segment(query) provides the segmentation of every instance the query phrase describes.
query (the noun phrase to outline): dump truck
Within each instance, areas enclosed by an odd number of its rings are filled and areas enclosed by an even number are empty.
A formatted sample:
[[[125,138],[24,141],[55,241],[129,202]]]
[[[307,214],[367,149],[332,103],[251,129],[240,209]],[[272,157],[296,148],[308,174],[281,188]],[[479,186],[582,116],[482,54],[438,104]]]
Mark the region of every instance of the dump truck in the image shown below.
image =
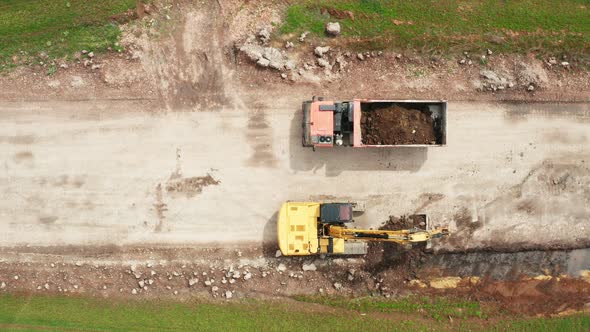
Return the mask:
[[[366,253],[366,243],[372,241],[397,243],[403,245],[411,245],[415,243],[424,243],[429,244],[432,239],[438,238],[450,234],[447,228],[430,229],[430,222],[426,215],[422,215],[426,220],[424,229],[418,228],[395,230],[370,230],[351,228],[346,225],[354,221],[353,214],[359,210],[357,204],[353,202],[331,202],[327,203],[317,202],[286,202],[280,208],[277,221],[277,230],[279,249],[284,256],[303,256],[327,254],[338,254],[353,255]]]
[[[347,101],[337,101],[325,100],[321,97],[313,97],[312,100],[303,102],[302,108],[303,112],[302,126],[303,130],[302,146],[316,148],[342,146],[359,148],[368,147],[380,148],[409,146],[414,147],[446,146],[446,118],[447,102],[443,100],[387,100],[355,99]]]

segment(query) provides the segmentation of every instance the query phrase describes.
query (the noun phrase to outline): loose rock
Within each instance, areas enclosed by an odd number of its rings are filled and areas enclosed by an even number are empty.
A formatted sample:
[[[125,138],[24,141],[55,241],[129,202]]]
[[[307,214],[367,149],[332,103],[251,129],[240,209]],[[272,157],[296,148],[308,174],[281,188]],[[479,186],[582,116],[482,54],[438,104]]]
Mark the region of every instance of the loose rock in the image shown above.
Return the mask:
[[[190,288],[191,287],[196,284],[198,283],[198,279],[194,278],[192,278],[188,280],[188,284]]]
[[[342,288],[342,284],[337,282],[333,284],[333,285],[336,290],[340,290]]]
[[[135,289],[134,289],[130,292],[134,295],[138,294],[137,293],[137,290]]]
[[[225,292],[225,297],[229,299],[233,297],[233,293],[232,292],[228,290],[228,291]]]
[[[252,278],[252,274],[249,272],[244,275],[244,280],[248,280]]]
[[[314,49],[314,54],[319,57],[323,57],[330,49],[330,47],[328,46],[319,46]]]
[[[320,59],[317,59],[318,64],[320,67],[324,67],[325,68],[330,66],[330,63],[326,60],[322,58],[318,58]]]
[[[302,266],[302,270],[305,271],[316,271],[317,269],[315,265],[316,264],[311,263],[309,264],[305,264],[305,262]]]
[[[282,272],[286,271],[286,267],[285,265],[281,263],[277,268],[277,271]]]
[[[270,39],[271,33],[269,29],[265,27],[258,32],[258,36],[263,43],[266,43]]]
[[[306,31],[302,33],[299,38],[299,41],[302,42],[305,40],[306,36],[311,32],[308,31]]]
[[[282,256],[282,254],[280,250],[277,250],[275,254],[276,259],[277,258]]]
[[[340,23],[336,22],[328,22],[326,26],[326,33],[329,35],[334,36],[338,36],[341,32],[341,28]]]
[[[363,61],[365,59],[362,53],[358,53],[357,56],[357,58],[361,61]]]

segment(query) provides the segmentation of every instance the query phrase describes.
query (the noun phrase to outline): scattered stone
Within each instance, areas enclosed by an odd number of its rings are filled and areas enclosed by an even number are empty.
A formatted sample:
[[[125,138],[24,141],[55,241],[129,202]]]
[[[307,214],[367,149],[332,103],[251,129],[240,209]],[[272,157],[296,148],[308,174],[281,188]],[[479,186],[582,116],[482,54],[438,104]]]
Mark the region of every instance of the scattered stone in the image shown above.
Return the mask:
[[[287,74],[283,73],[282,72],[281,77],[282,79],[286,79],[287,78]]]
[[[80,267],[84,264],[81,262],[77,262],[76,261],[75,266]]]
[[[87,54],[89,58],[94,58],[94,56],[95,56],[93,52],[90,52]]]
[[[177,277],[181,275],[178,273],[179,272],[173,271],[172,275],[173,273],[173,276]]]
[[[282,263],[281,262],[277,268],[277,271],[282,272],[286,271],[286,266]]]
[[[144,280],[140,280],[138,283],[139,287],[142,288],[145,286],[145,282]]]
[[[140,272],[136,272],[135,271],[134,276],[136,279],[140,279],[142,275],[142,273]]]
[[[6,287],[6,283],[5,282],[1,282],[0,285],[0,289],[5,289]]]
[[[493,51],[489,49],[487,49],[487,54],[488,56],[493,54]]]
[[[228,290],[228,291],[225,292],[225,296],[228,300],[229,299],[233,297],[233,293],[232,292]]]
[[[516,68],[516,72],[518,83],[522,86],[529,87],[527,86],[533,85],[536,87],[542,87],[546,85],[549,81],[547,73],[541,62],[534,60],[528,63],[524,62],[517,64]]]
[[[204,283],[206,286],[211,286],[211,284],[212,284],[210,280],[205,280]]]
[[[319,57],[323,57],[329,50],[330,52],[330,47],[328,46],[319,46],[314,49],[314,54]]]
[[[14,280],[18,280],[19,278],[18,274],[17,276],[16,274],[14,277]]]
[[[569,62],[565,61],[561,62],[561,64],[564,68],[565,67],[569,66]]]
[[[322,288],[320,288],[319,291],[319,293],[323,294],[324,293],[324,289]]]
[[[86,54],[89,52],[86,50],[82,50],[81,52],[82,54]]]
[[[258,33],[258,36],[263,43],[265,43],[269,41],[270,39],[271,33],[269,29],[265,27],[266,28],[262,28]]]
[[[244,275],[243,279],[246,280],[248,280],[252,278],[252,274],[249,272],[248,272]]]
[[[91,70],[94,70],[99,69],[103,66],[98,64],[94,64],[91,66]]]
[[[73,285],[73,288],[77,290],[79,287],[78,285]]]
[[[152,270],[151,272],[150,270],[150,275],[152,276],[156,275],[156,272]]]
[[[103,285],[103,290],[106,290],[107,288],[107,286],[105,285]]]
[[[534,91],[535,89],[534,85],[530,84],[532,85],[530,85],[527,87],[527,91]]]
[[[287,40],[285,47],[287,49],[293,48],[294,46],[294,44],[292,42],[288,41]]]
[[[336,290],[340,290],[342,288],[342,284],[337,282],[333,284],[333,285]]]
[[[207,272],[203,272],[202,275],[205,276],[207,275]]]
[[[305,262],[302,266],[302,270],[305,271],[316,271],[317,269],[315,265],[316,264],[311,263],[309,264],[305,264]]]
[[[467,64],[470,66],[473,64],[472,60],[468,60]]]
[[[213,286],[211,289],[213,292],[217,292],[219,289],[217,286]]]
[[[231,284],[233,284],[237,281],[236,280],[232,278],[232,279],[229,280],[230,285]]]
[[[148,279],[147,282],[148,285],[152,285],[154,282],[154,280],[152,279]]]
[[[461,59],[459,62],[459,64],[465,64],[466,62],[466,60],[465,59]]]
[[[240,271],[234,271],[232,275],[233,278],[238,279],[239,279],[241,275]]]
[[[277,258],[282,256],[282,254],[280,250],[277,250],[275,253],[275,257]]]
[[[354,276],[351,274],[349,274],[347,278],[349,281],[353,281],[354,280]]]
[[[136,295],[138,292],[135,288],[130,292],[134,295]]]
[[[326,60],[322,58],[318,58],[320,59],[317,59],[317,62],[319,66],[325,68],[330,67],[330,63]]]
[[[152,264],[148,262],[146,265],[147,268],[152,268],[153,265]]]
[[[330,22],[326,24],[326,33],[329,35],[334,36],[334,37],[339,35],[341,32],[341,28],[340,23],[336,22]]]
[[[257,64],[258,65],[265,68],[269,66],[270,65],[270,61],[267,59],[260,57],[262,58],[258,59]]]
[[[401,59],[402,55],[401,54],[397,54],[396,57],[397,59]]]
[[[60,63],[60,68],[64,69],[68,69],[69,66],[67,64],[63,63],[61,65]]]
[[[361,61],[363,61],[365,59],[362,53],[358,53],[357,56],[357,58]]]
[[[300,42],[303,42],[307,36],[310,32],[308,31],[303,32],[300,36],[299,39]]]
[[[188,284],[190,288],[191,287],[198,283],[199,280],[196,278],[192,278],[188,280]]]
[[[555,57],[551,57],[548,61],[549,64],[552,65],[557,65],[558,63],[556,58]]]
[[[178,291],[176,289],[173,293],[174,295],[178,295]]]
[[[265,278],[267,276],[267,272],[262,272],[262,277]]]

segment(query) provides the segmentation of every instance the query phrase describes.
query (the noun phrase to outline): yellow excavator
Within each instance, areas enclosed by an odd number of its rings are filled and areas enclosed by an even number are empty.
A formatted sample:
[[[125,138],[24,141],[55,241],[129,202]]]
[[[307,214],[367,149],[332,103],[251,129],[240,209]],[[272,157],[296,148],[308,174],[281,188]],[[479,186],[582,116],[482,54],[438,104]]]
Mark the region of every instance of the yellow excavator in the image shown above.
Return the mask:
[[[361,254],[366,253],[366,241],[392,242],[404,245],[410,245],[414,243],[425,242],[429,244],[431,239],[437,238],[450,234],[447,228],[430,229],[427,216],[423,216],[426,220],[424,229],[417,228],[401,230],[365,230],[349,228],[345,225],[353,221],[353,213],[363,211],[362,205],[355,203],[286,202],[281,206],[277,221],[278,242],[281,253],[286,256],[302,256],[326,254]]]

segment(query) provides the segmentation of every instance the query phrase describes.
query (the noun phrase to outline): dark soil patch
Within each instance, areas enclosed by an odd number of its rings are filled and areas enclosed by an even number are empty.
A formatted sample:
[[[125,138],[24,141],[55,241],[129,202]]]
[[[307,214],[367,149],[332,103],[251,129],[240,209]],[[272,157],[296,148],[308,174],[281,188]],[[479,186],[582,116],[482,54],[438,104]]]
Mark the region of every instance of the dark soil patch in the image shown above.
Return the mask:
[[[170,193],[183,193],[188,197],[192,197],[202,192],[203,188],[209,186],[214,185],[218,185],[220,182],[212,177],[211,175],[207,174],[206,176],[198,177],[184,178],[176,179],[172,179],[166,183],[166,191]]]
[[[436,139],[434,127],[434,122],[429,112],[412,109],[408,109],[395,105],[389,107],[381,108],[362,113],[361,120],[361,124],[363,139],[363,144],[370,145],[394,145],[417,144],[436,144]]]

